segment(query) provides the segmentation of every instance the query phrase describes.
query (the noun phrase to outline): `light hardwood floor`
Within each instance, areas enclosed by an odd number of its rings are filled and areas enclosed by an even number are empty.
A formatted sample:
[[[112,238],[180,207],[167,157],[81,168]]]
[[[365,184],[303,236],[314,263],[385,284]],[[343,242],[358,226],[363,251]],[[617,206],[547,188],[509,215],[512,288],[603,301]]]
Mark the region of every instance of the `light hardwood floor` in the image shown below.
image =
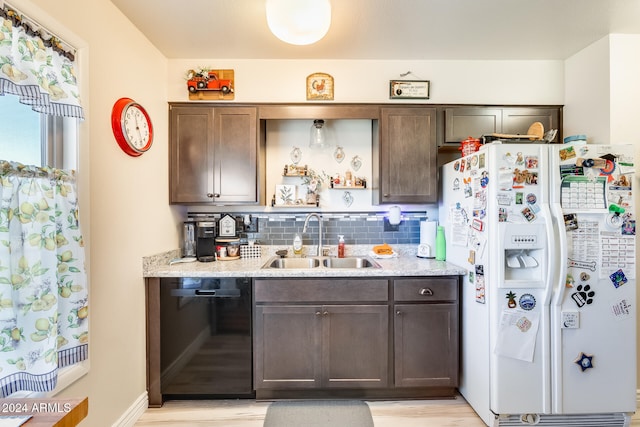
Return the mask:
[[[269,402],[258,402],[251,400],[216,400],[182,401],[166,401],[162,408],[149,408],[134,426],[136,427],[182,427],[186,426],[229,427],[262,427]],[[376,427],[484,427],[484,424],[462,397],[458,396],[456,399],[442,400],[368,401]],[[634,416],[631,427],[640,427],[640,413]]]

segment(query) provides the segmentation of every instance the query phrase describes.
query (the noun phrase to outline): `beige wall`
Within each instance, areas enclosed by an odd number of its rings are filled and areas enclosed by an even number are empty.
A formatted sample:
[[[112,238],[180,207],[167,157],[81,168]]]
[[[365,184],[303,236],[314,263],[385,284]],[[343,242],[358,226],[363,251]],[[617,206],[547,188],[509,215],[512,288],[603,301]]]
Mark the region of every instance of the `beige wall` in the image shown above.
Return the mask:
[[[166,75],[167,61],[121,14],[109,0],[74,1],[20,0],[17,7],[80,48],[79,59],[83,65],[80,74],[86,119],[81,125],[79,177],[80,181],[81,223],[88,242],[90,265],[90,372],[64,392],[62,396],[89,396],[89,417],[81,424],[88,426],[112,426],[146,391],[144,283],[142,277],[142,257],[177,247],[178,235],[176,211],[168,206]],[[133,98],[147,108],[155,129],[154,144],[149,152],[138,158],[129,157],[119,149],[113,138],[110,125],[112,103],[124,96]]]
[[[81,216],[89,247],[91,302],[90,372],[64,392],[62,396],[90,396],[89,416],[82,426],[133,425],[132,416],[146,401],[144,290],[141,257],[179,247],[179,224],[185,210],[168,206],[167,101],[183,101],[187,99],[183,76],[187,69],[200,66],[235,69],[237,102],[305,102],[305,76],[313,72],[326,71],[336,78],[336,102],[387,102],[388,81],[409,70],[421,78],[432,81],[432,103],[487,103],[562,104],[564,100],[564,64],[560,61],[507,62],[495,61],[335,61],[167,60],[121,14],[109,0],[91,0],[83,2],[72,0],[20,0],[20,7],[28,14],[80,48],[82,92],[87,119],[82,123],[79,157]],[[111,135],[110,116],[112,104],[122,96],[131,97],[146,107],[152,118],[155,131],[154,144],[149,152],[138,158],[131,158],[120,151]]]
[[[389,102],[389,80],[400,79],[400,73],[413,72],[404,79],[429,80],[431,84],[430,100],[396,101],[392,102],[439,103],[516,104],[563,104],[564,65],[562,61],[408,61],[391,60],[387,61],[305,60],[249,60],[227,59],[182,59],[169,61],[167,87],[169,101],[188,101],[185,77],[186,71],[195,67],[205,67],[234,70],[236,93],[235,102],[306,102],[306,76],[315,72],[327,72],[334,77],[334,102],[359,102],[382,103]]]

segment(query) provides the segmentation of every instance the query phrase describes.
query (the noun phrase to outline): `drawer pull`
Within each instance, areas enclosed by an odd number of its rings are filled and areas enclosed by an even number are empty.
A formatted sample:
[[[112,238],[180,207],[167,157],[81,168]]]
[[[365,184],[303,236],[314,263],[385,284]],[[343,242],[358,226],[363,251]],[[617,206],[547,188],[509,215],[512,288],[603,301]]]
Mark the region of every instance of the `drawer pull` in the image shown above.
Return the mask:
[[[321,315],[321,313],[322,312],[319,311],[315,312],[315,315]]]
[[[427,296],[432,296],[434,295],[432,290],[429,288],[422,288],[419,292],[420,295]]]
[[[399,309],[397,312],[396,310],[396,315],[401,315],[402,313]]]

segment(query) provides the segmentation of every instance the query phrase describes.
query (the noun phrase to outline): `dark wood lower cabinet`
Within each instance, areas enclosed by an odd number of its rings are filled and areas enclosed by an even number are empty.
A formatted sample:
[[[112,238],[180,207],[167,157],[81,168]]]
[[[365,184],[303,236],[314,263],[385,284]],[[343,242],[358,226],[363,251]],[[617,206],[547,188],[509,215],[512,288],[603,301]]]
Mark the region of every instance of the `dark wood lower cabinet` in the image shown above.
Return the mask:
[[[458,384],[459,349],[458,316],[458,277],[437,277],[388,280],[374,279],[281,279],[277,280],[257,279],[254,283],[254,385],[258,399],[333,397],[374,398],[448,397],[453,395]]]
[[[309,388],[318,388],[321,384],[321,354],[320,350],[322,343],[321,319],[321,306],[283,305],[274,306],[259,306],[255,307],[254,326],[254,384],[256,389],[265,388],[271,389],[292,388],[304,389]]]
[[[388,315],[389,307],[385,305],[293,305],[257,306],[255,312],[254,340],[255,380],[256,389],[263,388],[279,389],[384,387],[388,386]]]
[[[458,346],[457,305],[452,303],[446,304],[395,304],[394,309],[394,348],[395,382],[396,386],[405,387],[456,387],[458,383]]]

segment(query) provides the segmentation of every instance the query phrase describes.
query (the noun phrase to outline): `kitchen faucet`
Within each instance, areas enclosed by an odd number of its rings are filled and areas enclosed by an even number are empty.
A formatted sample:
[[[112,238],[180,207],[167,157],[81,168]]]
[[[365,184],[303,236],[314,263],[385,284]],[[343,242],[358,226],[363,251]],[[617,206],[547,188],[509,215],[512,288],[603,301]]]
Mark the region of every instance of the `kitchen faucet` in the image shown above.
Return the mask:
[[[304,223],[302,233],[306,233],[309,220],[314,215],[317,219],[319,224],[318,243],[318,250],[317,255],[320,256],[322,255],[322,217],[316,213],[309,213],[306,217]]]

